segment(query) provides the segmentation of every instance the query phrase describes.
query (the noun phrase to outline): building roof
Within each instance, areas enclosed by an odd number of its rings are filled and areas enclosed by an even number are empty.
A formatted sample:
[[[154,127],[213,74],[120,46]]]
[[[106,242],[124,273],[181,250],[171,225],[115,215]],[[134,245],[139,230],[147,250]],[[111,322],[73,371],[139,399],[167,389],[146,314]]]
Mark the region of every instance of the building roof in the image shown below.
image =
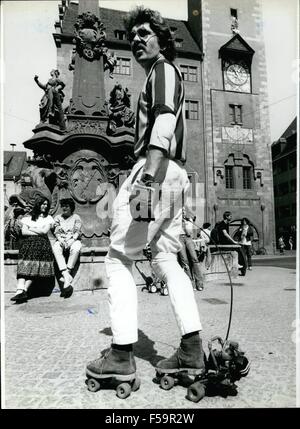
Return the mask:
[[[294,119],[279,139],[272,144],[272,150],[273,162],[293,152],[296,152],[297,148],[297,118],[295,117]]]
[[[27,155],[25,151],[4,151],[4,180],[12,180],[15,178],[17,181],[20,177],[22,172],[26,167],[26,159]]]
[[[287,139],[293,135],[295,135],[297,132],[297,118],[295,117],[294,119],[282,135],[281,138]]]
[[[107,42],[117,42],[129,48],[129,44],[127,40],[118,40],[115,36],[115,30],[125,30],[123,23],[123,18],[129,13],[127,12],[103,8],[100,8],[100,21],[104,24]],[[199,47],[189,31],[187,26],[187,22],[185,21],[170,19],[166,18],[167,23],[172,30],[175,29],[174,34],[174,38],[182,41],[182,47],[177,47],[178,54],[187,52],[199,55],[201,55],[201,51]],[[62,23],[62,35],[69,36],[74,36],[74,27],[78,14],[78,4],[70,3],[65,12]]]
[[[243,53],[248,54],[252,56],[255,52],[247,42],[237,33],[227,42],[220,48],[220,53],[228,51],[233,52],[237,52],[240,56],[242,52]]]

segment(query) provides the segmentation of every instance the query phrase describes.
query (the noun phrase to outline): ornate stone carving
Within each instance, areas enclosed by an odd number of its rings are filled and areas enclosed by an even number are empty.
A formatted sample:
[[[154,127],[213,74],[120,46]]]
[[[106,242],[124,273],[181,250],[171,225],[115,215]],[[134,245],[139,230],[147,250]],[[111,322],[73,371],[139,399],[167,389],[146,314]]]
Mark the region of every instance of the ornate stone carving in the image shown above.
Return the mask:
[[[65,113],[68,115],[68,114],[77,115],[83,115],[83,117],[86,113],[83,111],[78,110],[78,108],[73,99],[71,97],[69,105],[66,109]],[[107,111],[105,107],[105,106],[97,112],[94,112],[94,116],[107,116]]]
[[[134,112],[130,108],[130,95],[127,88],[123,89],[122,84],[116,84],[110,94],[109,102],[104,102],[107,110],[107,114],[109,117],[109,121],[107,129],[107,135],[113,135],[123,127],[134,128],[135,118]]]
[[[232,17],[231,20],[231,30],[233,34],[235,34],[239,33],[238,26],[239,26],[238,19],[236,17]]]
[[[127,171],[132,169],[135,163],[136,163],[136,159],[135,159],[131,156],[128,154],[124,156],[123,161],[125,168]]]
[[[28,161],[29,165],[26,170],[22,173],[21,180],[21,185],[22,189],[20,193],[11,196],[11,204],[15,203],[19,206],[27,208],[29,210],[33,206],[36,196],[40,195],[49,199],[51,205],[50,214],[55,213],[58,207],[59,200],[63,194],[69,193],[68,190],[68,171],[70,166],[66,164],[54,161],[51,155],[47,154],[42,155],[36,154],[33,161]]]
[[[117,63],[117,59],[114,52],[109,53],[108,48],[103,48],[104,69],[104,70],[104,71],[109,70],[110,78],[113,78],[113,74],[114,68],[115,67]]]
[[[106,167],[107,175],[107,181],[114,186],[117,191],[128,176],[129,172],[128,170],[121,169],[119,166],[115,165],[110,165]]]
[[[89,12],[86,12],[78,16],[76,23],[74,24],[74,28],[76,48],[73,48],[71,56],[71,61],[69,65],[69,70],[75,70],[76,52],[81,57],[90,62],[98,60],[103,56],[104,70],[109,70],[111,79],[113,76],[113,71],[117,61],[114,52],[110,53],[105,45],[106,40],[106,36],[104,24],[93,14]]]
[[[75,32],[76,50],[78,54],[86,59],[86,60],[91,61],[99,59],[103,53],[103,49],[106,37],[104,30],[104,25],[100,21],[98,17],[88,11],[78,16],[76,23],[74,24]]]
[[[86,119],[84,120],[70,120],[69,122],[68,129],[68,133],[73,134],[91,134],[102,135],[106,135],[106,133],[100,122],[96,120]]]
[[[80,203],[96,203],[104,196],[107,190],[106,187],[101,186],[106,180],[106,176],[105,171],[99,160],[95,158],[81,158],[76,161],[69,174],[70,182],[70,193],[75,200]],[[103,157],[103,164],[107,163],[106,162]]]
[[[54,171],[56,175],[56,184],[59,189],[67,189],[69,185],[68,170],[69,172],[70,166],[64,163],[56,162],[53,165]]]
[[[33,206],[35,199],[38,195],[48,198],[52,206],[52,194],[54,189],[56,185],[56,174],[52,168],[39,167],[31,163],[27,168],[22,174],[21,179],[21,185],[22,189],[19,194],[15,194],[10,197],[10,204],[14,203],[21,207],[27,208],[28,210]]]

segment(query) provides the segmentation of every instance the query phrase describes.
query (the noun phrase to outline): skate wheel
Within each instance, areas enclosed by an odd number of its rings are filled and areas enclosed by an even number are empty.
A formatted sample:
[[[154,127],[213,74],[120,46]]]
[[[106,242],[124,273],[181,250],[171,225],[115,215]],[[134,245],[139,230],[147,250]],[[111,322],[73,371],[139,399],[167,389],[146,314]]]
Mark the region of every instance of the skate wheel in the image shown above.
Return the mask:
[[[205,395],[205,389],[203,385],[201,383],[197,382],[195,383],[194,383],[188,388],[187,393],[187,399],[195,403],[200,401]]]
[[[160,385],[163,390],[169,390],[174,387],[175,382],[174,378],[165,375],[165,376],[162,377],[160,381]]]
[[[153,286],[150,286],[149,291],[151,293],[156,293],[157,291],[157,287],[155,285],[151,285]]]
[[[121,383],[121,384],[117,386],[116,391],[116,395],[121,399],[125,399],[130,395],[131,391],[131,386],[127,383]]]
[[[95,392],[99,391],[101,386],[100,387],[100,383],[96,380],[92,378],[91,378],[87,380],[86,379],[86,383],[89,391],[94,392]]]
[[[139,389],[141,384],[141,380],[137,377],[136,377],[132,385],[131,391],[132,390],[134,392],[138,390]]]
[[[167,287],[163,287],[162,290],[162,295],[167,296],[169,295]]]

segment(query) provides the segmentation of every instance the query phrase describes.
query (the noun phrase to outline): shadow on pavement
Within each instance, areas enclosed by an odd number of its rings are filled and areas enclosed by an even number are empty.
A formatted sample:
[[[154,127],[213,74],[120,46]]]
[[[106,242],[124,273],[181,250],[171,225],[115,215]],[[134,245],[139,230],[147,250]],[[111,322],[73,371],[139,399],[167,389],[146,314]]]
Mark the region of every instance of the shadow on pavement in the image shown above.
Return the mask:
[[[166,357],[158,355],[154,347],[155,342],[151,340],[151,339],[140,330],[138,330],[138,342],[134,344],[134,353],[135,357],[148,361],[151,365],[156,366],[159,360],[163,359]],[[100,331],[100,333],[108,336],[112,336],[112,332],[110,327],[107,327]],[[104,353],[109,349],[107,349],[101,352]]]
[[[47,297],[51,295],[55,286],[55,281],[54,277],[52,278],[40,280],[34,280],[30,287],[29,287],[27,292],[28,296],[28,299],[36,298],[41,297]]]

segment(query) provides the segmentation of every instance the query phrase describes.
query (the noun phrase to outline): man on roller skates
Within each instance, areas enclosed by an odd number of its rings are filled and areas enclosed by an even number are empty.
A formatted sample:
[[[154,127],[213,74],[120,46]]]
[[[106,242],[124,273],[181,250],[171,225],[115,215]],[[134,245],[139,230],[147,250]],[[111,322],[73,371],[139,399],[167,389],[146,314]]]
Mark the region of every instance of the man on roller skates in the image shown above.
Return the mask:
[[[203,348],[199,332],[202,328],[191,282],[189,278],[177,262],[177,254],[181,247],[179,236],[181,232],[183,197],[189,188],[189,180],[183,165],[186,159],[185,117],[183,80],[179,69],[173,64],[175,49],[170,30],[159,13],[142,7],[138,7],[127,16],[125,24],[134,57],[146,72],[146,79],[138,101],[136,121],[135,152],[137,161],[130,175],[123,184],[114,203],[110,238],[111,242],[105,262],[109,283],[108,291],[112,333],[113,338],[111,347],[107,353],[87,365],[87,376],[99,379],[111,377],[131,383],[135,379],[136,367],[133,351],[133,343],[137,342],[137,290],[132,274],[133,261],[138,259],[146,244],[150,244],[153,260],[152,264],[159,278],[167,284],[172,305],[182,337],[179,348],[170,358],[161,360],[156,367],[158,373],[175,373],[184,369],[195,375],[202,373],[205,369]]]

